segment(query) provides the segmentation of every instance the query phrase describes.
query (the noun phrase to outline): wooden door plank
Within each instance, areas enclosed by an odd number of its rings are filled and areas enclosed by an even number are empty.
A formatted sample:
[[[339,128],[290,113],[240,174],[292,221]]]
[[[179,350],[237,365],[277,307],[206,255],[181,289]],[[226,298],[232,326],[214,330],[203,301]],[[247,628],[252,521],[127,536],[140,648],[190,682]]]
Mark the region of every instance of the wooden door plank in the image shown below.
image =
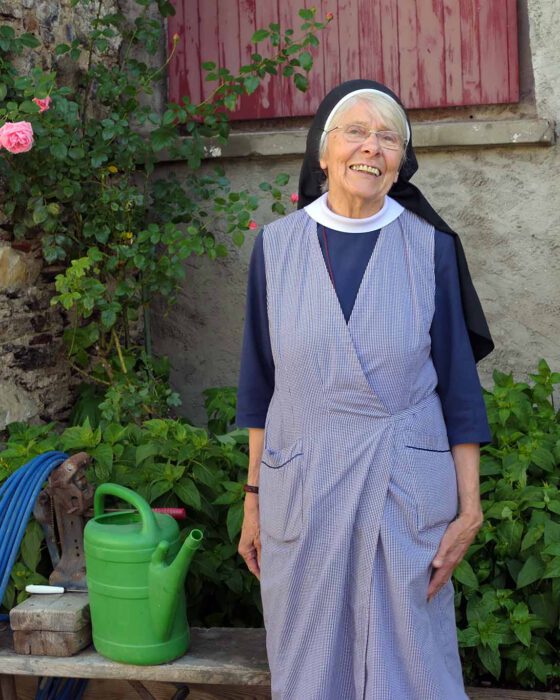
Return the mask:
[[[355,0],[339,0],[339,14],[337,20],[339,28],[340,80],[343,81],[354,79],[360,77],[360,55],[358,17],[358,6]]]
[[[399,56],[399,83],[400,87],[398,94],[405,105],[409,108],[414,108],[420,106],[419,95],[418,64],[418,29],[416,0],[410,0],[398,4],[398,34]]]
[[[507,30],[507,0],[494,0],[490,2],[484,0],[479,2],[480,62],[484,68],[481,72],[481,99],[483,103],[507,102],[509,97],[508,43]]]
[[[381,0],[380,4],[381,10],[382,57],[383,61],[383,82],[396,93],[399,94],[400,88],[399,79],[400,65],[399,42],[398,30],[399,28],[399,17],[397,9],[397,0]]]
[[[239,10],[238,2],[218,2],[217,9],[218,45],[219,65],[222,68],[227,67],[233,74],[237,74],[241,65],[241,40]]]
[[[516,0],[343,0],[220,0],[176,0],[177,15],[169,20],[170,42],[173,32],[181,35],[176,57],[169,66],[169,92],[173,100],[188,92],[195,102],[210,94],[213,88],[200,74],[200,62],[212,61],[236,71],[255,50],[270,56],[275,50],[265,43],[254,48],[249,41],[254,31],[279,21],[283,29],[290,25],[298,35],[301,21],[296,10],[303,6],[317,8],[316,19],[324,20],[327,12],[333,12],[334,20],[319,36],[320,44],[317,50],[309,47],[316,65],[308,77],[310,88],[306,94],[298,92],[291,82],[280,77],[266,77],[256,93],[241,99],[238,111],[232,114],[232,119],[252,119],[312,115],[325,94],[343,80],[364,77],[380,80],[397,92],[408,107],[415,108],[511,102],[519,99],[517,16]]]
[[[478,0],[460,0],[461,36],[461,56],[463,80],[462,81],[463,91],[462,104],[480,104],[481,96],[480,71],[479,27],[478,16]]]
[[[508,50],[508,74],[509,102],[518,102],[520,97],[519,80],[519,61],[517,3],[516,0],[507,0],[507,28]]]
[[[444,23],[443,0],[416,0],[417,31],[418,35],[417,45],[418,55],[418,104],[425,106],[441,106],[446,104],[445,48],[445,32]]]
[[[183,4],[184,38],[185,45],[183,73],[181,76],[179,99],[182,94],[188,94],[193,103],[198,103],[203,99],[203,95],[201,87],[201,65],[199,24],[198,5],[198,0],[177,0]]]
[[[218,14],[218,0],[199,0],[198,5],[199,27],[199,41],[200,63],[208,62],[212,62],[219,66],[219,49]],[[201,71],[201,92],[203,100],[208,98],[218,85],[218,81],[209,81],[205,80],[207,73],[206,71]]]
[[[383,82],[383,38],[382,34],[381,5],[380,0],[358,0],[358,25],[360,73],[360,77]]]
[[[256,0],[239,0],[239,32],[238,39],[241,65],[245,65],[251,62],[251,55],[256,52],[256,48],[251,40],[253,35],[256,30]],[[238,110],[234,113],[230,114],[230,119],[250,119],[255,118],[255,112],[258,108],[260,101],[258,95],[249,96],[245,95],[238,102]]]
[[[244,98],[244,108],[245,118],[273,118],[280,106],[278,102],[277,84],[278,80],[272,80],[269,74],[261,83],[260,87],[257,90],[250,98]],[[255,29],[266,29],[270,23],[278,23],[278,8],[276,0],[257,0],[255,8]],[[273,50],[270,45],[260,44],[252,49],[264,55]],[[247,115],[247,110],[250,110],[250,116]]]
[[[331,4],[331,11],[333,11],[334,19],[324,37],[319,37],[322,42],[324,66],[324,76],[325,94],[341,83],[339,42],[339,30],[340,8],[339,0],[333,0]]]
[[[462,104],[463,91],[462,86],[462,65],[461,42],[461,24],[459,0],[443,0],[443,7],[444,25],[443,30],[444,36],[445,80],[445,105],[458,105]]]
[[[169,56],[174,47],[175,53],[169,64],[167,69],[168,89],[169,99],[175,101],[180,101],[181,96],[189,93],[186,70],[186,48],[188,40],[185,35],[184,0],[175,0],[173,3],[175,10],[175,15],[169,18],[168,23],[167,48],[168,56]],[[172,37],[176,34],[179,35],[179,41],[174,42]]]

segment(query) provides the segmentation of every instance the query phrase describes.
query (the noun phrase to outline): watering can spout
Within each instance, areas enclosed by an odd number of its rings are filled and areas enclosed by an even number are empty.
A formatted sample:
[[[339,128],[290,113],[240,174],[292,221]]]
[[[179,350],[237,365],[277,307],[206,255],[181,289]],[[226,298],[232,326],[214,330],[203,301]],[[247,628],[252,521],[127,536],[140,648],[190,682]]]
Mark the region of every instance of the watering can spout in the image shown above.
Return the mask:
[[[184,581],[194,554],[200,546],[203,536],[200,530],[194,528],[188,536],[172,562],[167,565],[166,561],[170,544],[165,540],[160,542],[153,553],[149,569],[149,597],[152,622],[155,633],[163,642],[167,639],[171,632],[178,604],[183,594]]]

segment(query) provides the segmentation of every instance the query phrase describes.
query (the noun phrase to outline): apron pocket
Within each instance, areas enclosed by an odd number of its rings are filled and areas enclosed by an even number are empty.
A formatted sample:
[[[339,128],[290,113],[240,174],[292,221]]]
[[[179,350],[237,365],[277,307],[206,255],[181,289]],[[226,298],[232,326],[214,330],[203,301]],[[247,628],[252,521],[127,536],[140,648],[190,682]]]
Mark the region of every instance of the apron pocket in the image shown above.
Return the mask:
[[[446,434],[434,435],[412,430],[408,430],[405,434],[405,447],[413,481],[413,487],[416,498],[418,513],[418,531],[426,530],[452,521],[457,516],[457,483],[455,466]]]
[[[259,485],[259,510],[261,530],[271,538],[287,542],[295,540],[301,535],[303,521],[302,448],[302,441],[298,440],[294,444],[287,448],[276,450],[264,447],[261,463]]]

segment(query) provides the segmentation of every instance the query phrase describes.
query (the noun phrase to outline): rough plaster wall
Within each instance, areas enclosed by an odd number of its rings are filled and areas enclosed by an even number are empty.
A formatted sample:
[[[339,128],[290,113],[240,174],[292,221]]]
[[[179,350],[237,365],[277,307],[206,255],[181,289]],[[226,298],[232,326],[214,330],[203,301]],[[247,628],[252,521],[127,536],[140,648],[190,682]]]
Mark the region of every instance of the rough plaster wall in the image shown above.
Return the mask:
[[[180,392],[183,402],[180,413],[199,423],[205,420],[202,391],[208,387],[236,385],[240,351],[246,289],[247,270],[255,232],[248,231],[245,243],[239,250],[230,243],[231,253],[227,259],[212,261],[205,258],[193,258],[186,264],[186,278],[175,305],[168,310],[159,305],[153,307],[152,320],[155,353],[169,356],[171,367],[171,380],[175,389]],[[271,162],[259,160],[239,160],[222,162],[234,190],[249,189],[257,192],[259,183],[272,180],[279,172],[291,174],[290,183],[285,189],[287,193],[297,189],[300,160],[275,160]],[[270,210],[270,201],[264,201],[253,217],[260,226],[277,218]],[[214,232],[220,240],[227,242],[218,228]],[[175,168],[180,178],[181,168]],[[288,202],[288,211],[293,206]]]
[[[448,222],[460,232],[475,282],[488,317],[498,349],[479,366],[482,383],[490,384],[492,369],[513,370],[520,378],[533,369],[539,357],[545,357],[555,369],[560,369],[560,147],[517,147],[425,152],[419,155],[420,169],[414,180]],[[191,260],[187,266],[187,277],[176,306],[165,314],[154,314],[156,349],[171,357],[173,383],[184,399],[183,412],[201,423],[204,419],[201,391],[210,386],[236,384],[240,351],[247,266],[251,247],[249,242],[225,261]],[[560,122],[560,66],[557,56],[557,37],[560,32],[560,1],[527,0],[528,20],[522,20],[521,32],[527,32],[535,83],[527,87],[527,65],[521,70],[526,97],[534,101],[537,116]],[[278,172],[287,172],[292,176],[288,191],[296,188],[301,159],[236,160],[222,163],[235,186],[256,191],[260,181],[272,179]],[[273,218],[264,205],[254,218],[262,225]]]

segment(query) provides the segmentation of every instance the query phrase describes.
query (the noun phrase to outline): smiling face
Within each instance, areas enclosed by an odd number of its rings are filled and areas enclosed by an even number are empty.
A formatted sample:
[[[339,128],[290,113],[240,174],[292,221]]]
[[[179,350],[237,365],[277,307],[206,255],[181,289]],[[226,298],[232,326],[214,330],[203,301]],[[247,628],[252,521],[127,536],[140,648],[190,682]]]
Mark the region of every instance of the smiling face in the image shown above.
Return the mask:
[[[335,213],[352,218],[363,218],[371,216],[381,209],[386,195],[398,177],[398,172],[403,155],[402,148],[398,150],[383,149],[372,133],[364,143],[347,142],[341,128],[328,132],[325,151],[319,161],[328,178],[328,205]],[[385,123],[376,109],[371,105],[363,101],[358,101],[342,113],[328,129],[338,126],[342,127],[352,124],[362,125],[369,130],[394,130],[392,126]]]

